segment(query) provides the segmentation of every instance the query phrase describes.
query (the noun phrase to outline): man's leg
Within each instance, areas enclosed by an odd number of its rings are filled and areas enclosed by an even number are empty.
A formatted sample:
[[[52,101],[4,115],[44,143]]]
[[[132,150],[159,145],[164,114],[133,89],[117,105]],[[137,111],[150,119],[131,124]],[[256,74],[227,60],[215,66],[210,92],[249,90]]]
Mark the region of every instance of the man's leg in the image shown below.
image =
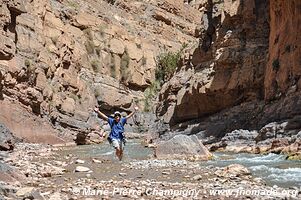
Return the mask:
[[[120,158],[118,159],[122,160],[123,156],[123,142],[121,141],[119,141],[119,148]]]
[[[116,149],[116,155],[121,162],[123,155],[123,149],[122,142],[118,140],[117,143],[118,141],[118,146],[117,144],[118,147]]]
[[[118,158],[120,161],[120,148],[119,141],[115,139],[113,139],[112,142],[112,144],[115,149],[115,154]]]
[[[114,149],[115,147],[115,153],[119,160],[122,160],[123,152],[123,148],[122,141],[115,139],[114,138],[112,142]]]
[[[119,159],[120,155],[120,150],[117,148],[115,148],[115,154]]]

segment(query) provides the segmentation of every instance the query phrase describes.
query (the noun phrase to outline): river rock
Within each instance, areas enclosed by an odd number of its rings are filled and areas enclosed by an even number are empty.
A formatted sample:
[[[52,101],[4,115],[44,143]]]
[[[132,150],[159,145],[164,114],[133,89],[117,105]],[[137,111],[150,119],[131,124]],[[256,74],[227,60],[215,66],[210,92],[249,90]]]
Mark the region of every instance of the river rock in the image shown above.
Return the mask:
[[[224,168],[224,170],[223,170],[221,175],[227,177],[232,176],[230,175],[238,177],[241,176],[249,175],[251,174],[249,170],[245,167],[243,165],[237,164],[232,164]]]
[[[33,193],[35,189],[34,187],[25,187],[20,189],[16,192],[16,196],[21,197],[27,198],[31,196],[31,193]]]
[[[296,139],[296,141],[288,146],[285,147],[282,151],[282,153],[289,154],[298,154],[298,152],[301,156],[301,138],[297,138],[299,139]]]
[[[271,147],[271,152],[276,153],[280,153],[285,147],[289,146],[289,142],[287,138],[276,138],[278,139],[274,139],[272,142]]]
[[[192,177],[192,181],[193,180],[197,181],[202,179],[202,176],[200,175],[194,175],[196,176]]]
[[[126,176],[128,174],[124,173],[120,172],[122,173],[119,173],[119,176]]]
[[[170,169],[164,169],[162,172],[163,175],[167,175],[171,174],[172,170]]]
[[[269,139],[277,138],[277,135],[283,134],[285,132],[285,128],[287,124],[287,122],[280,123],[274,122],[267,124],[259,130],[259,132],[258,136],[254,139],[258,142],[263,141]]]
[[[145,134],[142,142],[145,147],[154,147],[154,144],[153,144],[155,140],[157,140],[159,138],[159,134],[154,132],[150,132],[150,133]]]
[[[92,162],[97,163],[102,163],[103,161],[93,158],[92,161]]]
[[[74,162],[77,164],[84,164],[85,162],[86,161],[82,160],[79,159]]]
[[[79,166],[77,166],[75,170],[75,172],[87,172],[91,170],[87,167]]]
[[[66,200],[69,198],[67,196],[58,192],[56,192],[52,194],[49,198],[49,200]]]
[[[155,149],[155,156],[159,159],[180,159],[199,160],[206,160],[211,159],[212,155],[204,145],[200,142],[196,136],[177,135],[171,139],[170,140],[159,143]]]
[[[231,132],[226,134],[222,139],[221,141],[222,145],[220,146],[224,147],[225,151],[236,152],[253,152],[253,151],[255,144],[255,138],[257,137],[258,133],[257,131],[253,131],[245,130],[239,129],[241,130],[235,130]]]

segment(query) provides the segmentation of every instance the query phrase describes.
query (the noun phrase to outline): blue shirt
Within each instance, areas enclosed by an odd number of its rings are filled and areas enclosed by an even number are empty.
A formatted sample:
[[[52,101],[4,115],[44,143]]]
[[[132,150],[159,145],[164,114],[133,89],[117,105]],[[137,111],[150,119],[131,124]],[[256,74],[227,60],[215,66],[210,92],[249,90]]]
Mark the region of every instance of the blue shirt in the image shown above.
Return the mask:
[[[110,139],[117,139],[122,140],[124,137],[123,132],[124,134],[124,126],[127,120],[125,119],[127,118],[122,117],[118,123],[116,122],[114,118],[108,118],[108,122],[111,128],[110,136],[109,134]]]

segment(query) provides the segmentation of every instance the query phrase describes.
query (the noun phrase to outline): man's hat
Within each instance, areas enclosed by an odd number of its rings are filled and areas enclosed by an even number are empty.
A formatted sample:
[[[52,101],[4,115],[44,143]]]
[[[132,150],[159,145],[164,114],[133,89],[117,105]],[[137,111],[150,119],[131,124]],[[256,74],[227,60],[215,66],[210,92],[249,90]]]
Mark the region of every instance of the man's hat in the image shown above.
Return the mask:
[[[115,111],[114,113],[114,117],[117,116],[121,117],[121,113],[119,111]]]

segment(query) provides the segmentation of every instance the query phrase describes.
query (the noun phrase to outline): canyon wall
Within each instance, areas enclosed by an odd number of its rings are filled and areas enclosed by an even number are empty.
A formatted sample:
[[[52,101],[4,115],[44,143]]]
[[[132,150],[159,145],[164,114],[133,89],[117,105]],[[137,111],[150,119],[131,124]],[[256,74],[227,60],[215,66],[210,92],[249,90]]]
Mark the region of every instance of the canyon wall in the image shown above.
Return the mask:
[[[298,33],[300,29],[300,2],[296,0],[289,1],[271,0],[145,0],[141,1],[51,0],[47,1],[35,0],[29,2],[1,0],[0,14],[0,121],[17,136],[35,142],[57,143],[76,140],[80,143],[94,129],[108,130],[107,125],[96,117],[92,110],[96,104],[108,115],[117,110],[127,113],[137,104],[141,111],[145,108],[145,90],[155,82],[156,64],[158,56],[165,52],[176,52],[186,45],[176,71],[167,82],[163,84],[154,107],[158,118],[163,122],[163,128],[167,123],[171,129],[162,128],[169,134],[160,135],[164,138],[178,133],[195,134],[209,141],[218,139],[236,129],[258,130],[272,122],[290,121],[290,129],[298,130],[299,117],[301,113],[300,85],[300,37]],[[127,131],[151,131],[149,122],[156,121],[155,116],[145,113],[141,113],[128,123]],[[143,128],[143,123],[149,123]]]
[[[190,50],[183,58],[185,65],[179,68],[170,81],[164,84],[158,98],[159,103],[157,107],[158,116],[170,125],[170,133],[163,134],[161,138],[169,138],[176,134],[196,134],[206,143],[213,143],[222,139],[225,135],[230,134],[225,140],[238,137],[249,138],[245,143],[253,143],[245,131],[239,131],[232,134],[232,131],[241,129],[259,131],[258,142],[271,137],[275,139],[284,138],[289,141],[287,145],[294,143],[300,129],[301,101],[300,94],[300,72],[301,68],[300,51],[300,38],[299,34],[301,1],[284,1],[270,0],[260,1],[254,0],[216,1],[195,1],[204,13],[201,23],[204,29],[200,33],[199,44]],[[266,126],[271,128],[268,132]],[[266,143],[272,144],[271,140]]]
[[[134,105],[139,105],[141,112],[144,106],[144,91],[155,78],[156,56],[164,51],[177,51],[183,44],[197,40],[196,34],[200,26],[198,20],[202,13],[181,1],[151,1],[103,1],[89,0],[85,1],[77,0],[40,0],[26,1],[16,0],[12,1],[1,0],[0,14],[0,98],[0,121],[10,129],[15,135],[33,142],[40,142],[53,143],[83,138],[99,125],[102,129],[106,128],[105,123],[97,119],[93,111],[94,105],[99,105],[101,110],[108,115],[117,110],[127,113],[133,109]],[[133,131],[134,122],[130,120],[128,130]]]
[[[266,68],[264,85],[265,91],[265,99],[268,100],[280,99],[285,96],[295,93],[301,89],[301,49],[300,47],[301,43],[301,38],[299,33],[301,29],[301,18],[300,14],[301,8],[301,2],[297,0],[288,1],[270,0],[270,26],[269,49],[268,61]]]
[[[190,55],[186,59],[186,63],[170,81],[164,85],[159,97],[160,104],[157,109],[159,114],[164,116],[165,122],[170,124],[174,124],[198,118],[204,117],[222,110],[239,104],[245,102],[264,99],[264,94],[263,83],[269,45],[269,1],[263,1],[247,0],[245,1],[218,1],[206,1],[201,5],[206,14],[202,18],[203,31],[201,32],[199,45],[195,49],[191,49]]]

